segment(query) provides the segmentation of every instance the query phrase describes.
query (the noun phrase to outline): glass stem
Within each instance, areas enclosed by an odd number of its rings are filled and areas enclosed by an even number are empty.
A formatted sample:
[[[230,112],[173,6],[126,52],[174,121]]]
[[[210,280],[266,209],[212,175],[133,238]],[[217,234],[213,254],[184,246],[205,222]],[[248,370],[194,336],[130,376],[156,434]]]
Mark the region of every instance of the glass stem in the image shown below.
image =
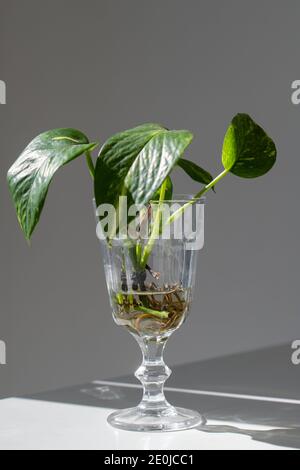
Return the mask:
[[[138,409],[144,412],[151,411],[162,412],[172,408],[165,398],[164,393],[164,384],[171,374],[171,370],[165,365],[163,358],[163,353],[168,337],[163,338],[141,337],[135,336],[135,337],[141,348],[143,355],[143,360],[142,364],[136,372],[135,375],[142,384],[143,386],[143,397]]]

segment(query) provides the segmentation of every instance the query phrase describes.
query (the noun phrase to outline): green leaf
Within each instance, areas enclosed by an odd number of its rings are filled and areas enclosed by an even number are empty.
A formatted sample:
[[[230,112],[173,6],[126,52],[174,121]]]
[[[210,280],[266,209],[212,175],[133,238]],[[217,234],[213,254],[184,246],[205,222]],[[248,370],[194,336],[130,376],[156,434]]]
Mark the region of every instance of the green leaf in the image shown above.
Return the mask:
[[[138,205],[147,204],[169,174],[192,140],[192,134],[187,131],[170,131],[156,124],[147,124],[116,134],[107,141],[101,150],[97,161],[95,175],[95,194],[97,205],[104,203],[110,203],[117,207],[120,195],[126,194]]]
[[[212,175],[205,170],[200,167],[195,163],[191,161],[182,158],[178,161],[177,165],[180,167],[195,181],[206,185],[210,183],[213,179]]]
[[[18,159],[10,169],[7,176],[9,187],[15,206],[18,219],[26,238],[29,240],[39,220],[51,181],[55,173],[59,168],[88,151],[93,149],[98,145],[95,143],[90,143],[85,135],[78,131],[73,129],[56,129],[44,133],[35,138],[26,148]]]
[[[275,163],[277,154],[276,147],[273,141],[260,126],[253,121],[249,115],[245,114],[237,114],[233,119],[226,133],[223,146],[222,161],[225,169],[238,176],[245,178],[255,178],[263,175],[269,171]]]

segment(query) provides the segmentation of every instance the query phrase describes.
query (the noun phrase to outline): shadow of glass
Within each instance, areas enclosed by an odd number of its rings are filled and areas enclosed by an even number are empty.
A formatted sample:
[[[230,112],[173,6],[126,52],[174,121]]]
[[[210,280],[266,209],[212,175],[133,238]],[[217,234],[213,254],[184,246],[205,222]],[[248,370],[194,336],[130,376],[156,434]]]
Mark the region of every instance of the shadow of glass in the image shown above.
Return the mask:
[[[285,447],[295,449],[299,449],[300,445],[300,427],[296,427],[283,429],[259,430],[253,430],[241,428],[233,426],[225,425],[207,425],[197,428],[199,431],[207,433],[220,434],[236,434],[248,436],[257,442],[261,442],[277,446]]]
[[[124,394],[121,389],[116,388],[118,387],[102,386],[94,386],[96,387],[82,388],[79,393],[85,394],[92,397],[97,399],[98,400],[108,401],[123,400],[124,398]]]

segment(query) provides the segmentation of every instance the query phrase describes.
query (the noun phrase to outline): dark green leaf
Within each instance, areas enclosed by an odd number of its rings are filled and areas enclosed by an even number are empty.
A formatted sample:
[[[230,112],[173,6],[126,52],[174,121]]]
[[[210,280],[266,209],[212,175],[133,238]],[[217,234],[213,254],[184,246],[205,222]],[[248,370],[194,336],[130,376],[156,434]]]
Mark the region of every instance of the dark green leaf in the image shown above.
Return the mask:
[[[45,201],[50,183],[55,173],[59,168],[72,160],[97,146],[95,143],[90,143],[85,135],[78,131],[73,129],[56,129],[42,134],[35,138],[27,147],[16,162],[10,169],[7,177],[10,190],[15,206],[19,222],[26,237],[29,240],[39,220]]]
[[[205,185],[209,184],[213,179],[212,175],[205,170],[200,167],[196,164],[195,163],[185,159],[182,158],[178,160],[177,165],[180,167],[194,180]]]
[[[96,164],[95,185],[95,194],[97,205],[104,203],[118,204],[119,196],[126,194],[138,205],[147,204],[170,172],[192,140],[192,134],[187,131],[169,131],[157,124],[146,124],[117,134],[108,140],[101,150]]]
[[[104,203],[108,203],[117,206],[120,194],[124,191],[124,181],[131,166],[137,156],[152,137],[165,129],[160,126],[155,124],[146,124],[135,128],[118,133],[109,138],[101,149],[97,160],[95,174],[95,195],[97,206]]]
[[[253,178],[261,176],[268,172],[274,166],[276,159],[276,146],[272,140],[260,126],[253,121],[249,115],[245,114],[238,114],[233,119],[226,133],[223,146],[222,161],[225,169],[238,176],[245,178]]]

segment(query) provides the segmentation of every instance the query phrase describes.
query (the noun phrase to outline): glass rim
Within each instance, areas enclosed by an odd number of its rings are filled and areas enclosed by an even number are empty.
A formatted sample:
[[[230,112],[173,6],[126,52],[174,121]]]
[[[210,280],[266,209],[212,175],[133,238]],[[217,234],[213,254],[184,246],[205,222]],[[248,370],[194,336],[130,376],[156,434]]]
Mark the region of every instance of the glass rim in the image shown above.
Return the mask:
[[[207,199],[204,195],[199,198],[195,198],[195,196],[187,194],[175,194],[175,197],[172,199],[165,199],[161,202],[164,203],[187,203],[193,201],[194,203],[198,203],[205,204]],[[151,200],[151,198],[148,204],[159,204],[159,200]],[[96,201],[95,196],[92,200],[94,205],[95,207],[96,205]]]
[[[197,198],[193,195],[187,194],[175,194],[173,199],[165,199],[160,203],[185,203],[192,202],[200,204],[204,204],[206,201],[206,197],[204,196]],[[151,200],[148,202],[152,205],[153,204],[158,204],[161,202],[157,200]]]

